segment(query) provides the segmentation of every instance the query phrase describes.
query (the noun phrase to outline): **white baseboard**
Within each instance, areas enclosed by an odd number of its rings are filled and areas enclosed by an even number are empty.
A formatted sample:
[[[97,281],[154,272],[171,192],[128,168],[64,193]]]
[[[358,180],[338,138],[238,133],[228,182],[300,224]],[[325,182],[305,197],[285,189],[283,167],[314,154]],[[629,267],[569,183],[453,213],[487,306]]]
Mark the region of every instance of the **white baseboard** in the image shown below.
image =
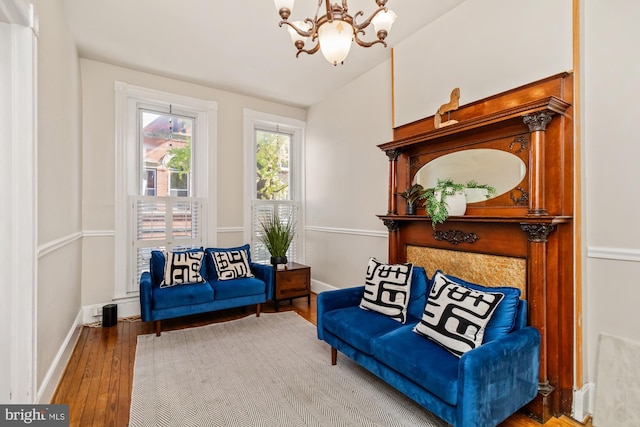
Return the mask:
[[[593,414],[595,393],[595,383],[585,383],[582,388],[578,390],[574,390],[573,397],[573,404],[572,417],[578,421],[583,422],[588,416]]]
[[[326,291],[338,289],[337,287],[328,284],[314,279],[312,279],[311,284],[311,291],[317,294]]]
[[[87,325],[102,321],[102,308],[108,304],[117,304],[117,317],[122,318],[136,316],[140,316],[140,305],[138,297],[131,297],[129,298],[118,299],[117,301],[111,301],[103,303],[87,305],[82,307],[82,323]]]
[[[51,400],[58,384],[67,365],[80,335],[81,328],[82,310],[80,310],[77,315],[75,320],[53,361],[44,378],[42,384],[38,389],[36,401],[37,404],[48,404]]]

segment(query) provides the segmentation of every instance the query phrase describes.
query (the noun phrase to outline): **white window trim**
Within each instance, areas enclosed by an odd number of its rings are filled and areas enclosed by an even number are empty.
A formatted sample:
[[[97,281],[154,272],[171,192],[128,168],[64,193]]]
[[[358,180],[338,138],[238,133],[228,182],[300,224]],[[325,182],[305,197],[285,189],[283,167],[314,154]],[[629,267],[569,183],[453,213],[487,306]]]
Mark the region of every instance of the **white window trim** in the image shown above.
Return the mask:
[[[204,198],[206,202],[206,220],[204,239],[207,244],[216,245],[217,214],[216,210],[217,190],[217,183],[210,184],[210,180],[217,180],[216,156],[217,150],[217,102],[210,101],[144,88],[117,81],[115,85],[116,100],[115,107],[115,168],[115,223],[114,300],[129,298],[135,296],[127,292],[127,284],[131,279],[130,274],[134,260],[129,256],[131,252],[131,211],[129,203],[129,195],[138,195],[140,182],[139,149],[137,143],[137,104],[148,104],[151,100],[154,104],[197,112],[197,125],[195,131],[195,140],[206,142],[193,148],[194,181],[199,184],[194,186],[194,196]]]
[[[0,125],[4,131],[0,145],[4,157],[0,161],[0,177],[3,183],[2,200],[11,200],[0,207],[0,233],[3,237],[0,255],[4,261],[3,282],[0,286],[3,297],[0,301],[0,339],[4,348],[0,353],[0,401],[10,404],[23,403],[35,403],[37,399],[37,283],[38,275],[37,238],[38,234],[37,187],[38,180],[37,153],[37,77],[38,21],[32,5],[22,0],[0,0],[0,86],[3,90],[0,99]]]
[[[244,127],[243,131],[244,159],[244,215],[243,221],[244,225],[244,232],[243,237],[245,242],[251,242],[252,212],[252,202],[257,191],[254,176],[256,162],[255,143],[255,128],[262,126],[293,134],[293,143],[297,145],[292,151],[292,161],[299,167],[297,172],[299,179],[296,185],[292,186],[292,199],[299,202],[301,213],[297,226],[298,234],[298,262],[304,263],[305,257],[304,251],[305,245],[304,227],[305,215],[305,153],[305,122],[291,118],[257,111],[249,109],[244,109],[243,116]]]

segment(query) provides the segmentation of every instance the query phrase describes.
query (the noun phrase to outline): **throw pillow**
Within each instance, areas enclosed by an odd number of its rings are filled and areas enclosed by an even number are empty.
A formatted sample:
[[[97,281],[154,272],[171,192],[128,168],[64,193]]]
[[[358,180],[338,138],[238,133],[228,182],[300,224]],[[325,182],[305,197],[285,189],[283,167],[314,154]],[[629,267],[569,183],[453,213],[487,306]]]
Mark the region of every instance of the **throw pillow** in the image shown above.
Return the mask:
[[[499,287],[495,286],[489,287],[466,281],[455,276],[445,275],[448,280],[455,283],[472,289],[484,292],[498,292],[504,295],[503,299],[495,310],[489,322],[486,326],[484,334],[483,343],[489,342],[502,337],[510,333],[513,329],[516,323],[516,317],[521,295],[521,290],[513,287]],[[444,275],[443,271],[437,270],[432,280],[435,281],[437,275]]]
[[[172,252],[163,251],[165,259],[165,265],[164,278],[160,284],[161,289],[181,284],[198,283],[204,283],[205,281],[200,272],[202,260],[204,253],[203,249],[198,251]]]
[[[434,277],[432,288],[421,320],[414,328],[415,332],[436,342],[455,355],[459,357],[466,352],[480,346],[483,341],[484,330],[496,308],[505,296],[500,292],[484,292],[460,285],[451,280],[445,275],[439,272]]]
[[[214,251],[210,252],[214,262],[216,269],[218,280],[229,280],[239,278],[254,277],[250,269],[249,257],[246,250],[233,250],[229,251]]]
[[[365,283],[365,287],[363,296],[361,300],[360,307],[364,309],[374,311],[385,315],[403,324],[407,321],[407,309],[409,302],[413,263],[399,264],[385,264],[380,262],[374,258],[370,258],[368,262]]]

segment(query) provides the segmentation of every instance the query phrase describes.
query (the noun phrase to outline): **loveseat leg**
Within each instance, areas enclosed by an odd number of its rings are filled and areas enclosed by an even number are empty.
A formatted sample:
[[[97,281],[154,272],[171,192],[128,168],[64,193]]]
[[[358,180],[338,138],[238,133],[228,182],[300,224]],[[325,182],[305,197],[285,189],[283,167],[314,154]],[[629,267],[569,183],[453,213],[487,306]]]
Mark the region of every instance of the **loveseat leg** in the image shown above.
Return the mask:
[[[333,347],[331,347],[331,365],[336,365],[337,363],[337,349]]]
[[[161,334],[161,322],[160,320],[156,320],[155,323],[155,328],[156,336],[160,336]]]

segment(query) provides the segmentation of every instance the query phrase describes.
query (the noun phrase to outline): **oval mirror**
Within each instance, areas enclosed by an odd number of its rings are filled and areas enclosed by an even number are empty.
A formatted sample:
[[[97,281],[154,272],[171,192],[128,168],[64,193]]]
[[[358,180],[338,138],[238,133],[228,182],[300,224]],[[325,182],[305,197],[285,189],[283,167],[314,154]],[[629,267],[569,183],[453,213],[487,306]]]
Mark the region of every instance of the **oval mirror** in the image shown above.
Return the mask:
[[[414,182],[420,184],[425,188],[435,187],[438,179],[451,179],[456,183],[464,183],[473,180],[480,184],[487,185],[495,188],[496,192],[488,198],[496,197],[509,191],[522,181],[526,172],[526,165],[520,158],[513,154],[495,149],[470,149],[444,155],[433,160],[421,167],[415,176]],[[467,202],[472,203],[487,200],[486,193],[478,192],[467,192]]]

